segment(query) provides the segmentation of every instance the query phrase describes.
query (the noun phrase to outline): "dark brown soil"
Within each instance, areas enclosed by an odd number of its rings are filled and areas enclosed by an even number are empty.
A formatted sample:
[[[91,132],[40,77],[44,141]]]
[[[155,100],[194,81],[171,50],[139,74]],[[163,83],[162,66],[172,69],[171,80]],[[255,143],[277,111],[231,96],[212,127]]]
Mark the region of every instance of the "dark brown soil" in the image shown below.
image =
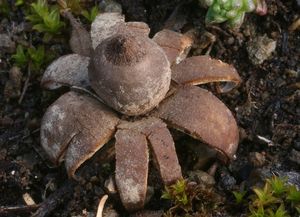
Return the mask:
[[[239,88],[228,94],[217,95],[231,110],[235,114],[240,130],[241,138],[236,160],[227,167],[220,167],[216,174],[217,189],[229,203],[233,200],[230,191],[239,188],[240,184],[252,180],[258,170],[249,160],[249,152],[258,152],[264,155],[266,159],[261,168],[263,170],[300,173],[299,167],[300,162],[289,158],[293,150],[300,151],[300,140],[299,136],[300,128],[300,91],[299,87],[300,59],[300,38],[299,29],[291,32],[287,29],[296,19],[300,11],[299,1],[293,0],[267,0],[269,10],[267,16],[261,17],[254,14],[248,14],[241,28],[237,31],[228,30],[224,24],[214,27],[205,27],[204,20],[205,10],[198,7],[195,1],[185,2],[178,16],[182,19],[183,25],[177,23],[183,31],[192,27],[196,27],[201,32],[209,31],[217,38],[210,53],[212,57],[218,58],[235,66],[243,80]],[[97,159],[101,158],[101,152],[82,168],[82,181],[70,183],[63,166],[52,168],[40,146],[39,135],[40,120],[45,110],[64,90],[50,92],[41,89],[39,82],[43,71],[30,75],[28,88],[21,103],[17,103],[19,98],[10,98],[4,91],[5,84],[9,80],[8,73],[12,66],[11,53],[0,53],[0,190],[0,215],[11,216],[30,216],[30,212],[22,210],[18,213],[10,211],[4,212],[1,208],[24,205],[23,194],[28,193],[38,205],[49,196],[60,198],[61,202],[49,216],[86,216],[95,214],[99,200],[105,193],[103,185],[109,175],[113,175],[114,167],[113,162],[100,165]],[[166,21],[175,9],[183,1],[177,0],[162,1],[154,0],[120,0],[127,20],[134,21],[143,21],[149,24],[152,35],[164,27]],[[245,45],[257,35],[266,35],[277,42],[276,50],[270,58],[260,65],[253,65],[249,59]],[[24,11],[14,8],[8,16],[0,15],[0,33],[13,32],[17,25],[24,23]],[[67,44],[60,39],[45,45],[47,49],[54,50],[58,56],[70,52]],[[146,209],[167,209],[169,204],[160,199],[160,192],[157,191],[148,205]],[[31,35],[34,39],[34,43],[40,43],[37,33],[26,33],[19,31],[13,37],[17,42],[26,41],[25,35]],[[127,216],[120,204],[118,198],[110,197],[108,204],[116,209],[123,216]],[[181,152],[186,150],[178,146],[178,151],[182,166],[188,170],[193,170],[186,164],[188,156]],[[231,189],[223,177],[231,177],[236,181]],[[22,88],[28,75],[27,69],[23,69]],[[233,216],[240,216],[248,210],[240,210],[234,213],[228,212]],[[150,183],[156,183],[154,170]],[[64,195],[56,195],[60,191],[64,191]],[[267,143],[262,137],[270,141]],[[26,207],[35,211],[35,208]],[[205,48],[201,54],[205,53]]]

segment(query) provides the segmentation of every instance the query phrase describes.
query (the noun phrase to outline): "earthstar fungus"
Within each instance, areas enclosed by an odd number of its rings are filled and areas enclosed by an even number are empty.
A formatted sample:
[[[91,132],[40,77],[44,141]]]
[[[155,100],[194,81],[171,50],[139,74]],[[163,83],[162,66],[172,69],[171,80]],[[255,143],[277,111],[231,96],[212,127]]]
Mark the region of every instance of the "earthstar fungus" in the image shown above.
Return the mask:
[[[181,169],[178,160],[173,139],[171,134],[167,127],[175,128],[205,143],[218,151],[220,160],[226,164],[234,157],[238,144],[238,129],[235,119],[227,107],[209,91],[193,85],[197,85],[213,82],[224,82],[230,86],[218,86],[220,92],[228,91],[241,82],[240,78],[234,67],[206,56],[201,56],[186,58],[193,41],[186,35],[168,30],[163,30],[155,35],[153,39],[148,38],[149,28],[146,23],[134,22],[125,22],[122,15],[115,13],[104,13],[97,16],[91,27],[91,37],[93,49],[90,58],[79,54],[70,54],[59,58],[48,66],[42,79],[42,86],[49,89],[54,89],[64,86],[78,86],[84,88],[92,88],[97,95],[93,94],[80,93],[73,90],[64,94],[48,108],[43,118],[41,128],[41,143],[53,163],[58,164],[64,160],[69,177],[76,178],[76,170],[88,159],[114,137],[115,138],[116,168],[115,180],[124,207],[130,211],[141,209],[145,203],[147,187],[149,152],[151,152],[164,184],[169,185],[182,177]]]
[[[131,34],[125,31],[121,34],[117,34],[105,40],[97,46],[91,58],[89,69],[89,77],[91,82],[91,86],[104,102],[111,107],[120,112],[127,115],[141,115],[153,109],[165,96],[169,88],[171,77],[171,72],[169,62],[161,47],[149,38],[143,36]]]

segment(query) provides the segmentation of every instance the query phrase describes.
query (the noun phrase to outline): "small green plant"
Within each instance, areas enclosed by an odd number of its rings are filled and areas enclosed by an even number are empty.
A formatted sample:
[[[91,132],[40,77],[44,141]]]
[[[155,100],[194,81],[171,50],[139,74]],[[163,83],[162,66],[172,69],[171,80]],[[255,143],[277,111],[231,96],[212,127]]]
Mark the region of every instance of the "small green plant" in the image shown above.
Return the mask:
[[[300,191],[298,190],[297,189],[295,186],[290,186],[288,190],[287,196],[287,200],[291,201],[293,203],[300,203]]]
[[[244,201],[246,193],[248,192],[246,191],[234,191],[232,192],[235,198],[235,200],[236,204],[240,204]]]
[[[175,206],[180,207],[187,211],[190,210],[191,206],[191,198],[188,197],[187,187],[187,183],[186,180],[182,179],[183,180],[178,180],[175,184],[168,187],[165,187],[165,190],[162,195],[161,198],[171,200],[174,205],[175,203]]]
[[[266,215],[265,211],[263,207],[260,207],[256,209],[250,207],[250,212],[252,213],[248,216],[251,217],[266,217]]]
[[[230,27],[238,27],[242,24],[244,19],[245,13],[255,11],[255,9],[258,14],[262,15],[266,14],[267,7],[266,6],[265,0],[199,0],[201,5],[209,7],[208,11],[206,15],[206,23],[210,24],[213,23],[221,23],[227,21]]]
[[[16,51],[16,52],[13,56],[12,54],[12,58],[16,65],[20,67],[20,68],[24,68],[27,64],[29,60],[29,58],[27,52],[25,52],[24,47],[22,45],[18,45]]]
[[[274,176],[268,179],[267,180],[262,188],[257,187],[253,188],[253,194],[246,198],[239,192],[233,192],[236,199],[236,203],[240,205],[242,198],[249,203],[243,203],[245,204],[249,204],[249,217],[282,217],[299,216],[300,212],[300,191],[293,185],[288,184],[286,178],[281,178]]]
[[[99,12],[99,8],[96,6],[95,6],[91,8],[90,12],[87,10],[83,10],[82,12],[82,16],[83,16],[91,23],[92,23],[98,14]]]
[[[64,1],[67,6],[71,11],[73,13],[77,15],[78,15],[82,12],[83,8],[81,7],[80,0],[66,0]]]
[[[48,5],[46,0],[37,0],[37,2],[31,4],[31,7],[30,14],[26,16],[26,19],[30,21],[33,25],[33,29],[39,32],[44,33],[45,33],[45,37],[44,38],[45,40],[49,40],[52,36],[52,35],[60,33],[60,31],[64,25],[64,24],[65,23],[60,20],[60,15],[58,7],[54,6],[50,6]]]
[[[269,184],[275,196],[276,195],[280,195],[284,194],[287,190],[287,188],[286,184],[287,180],[288,179],[284,178],[281,179],[275,176],[271,177],[273,178],[267,179],[267,181]]]
[[[254,206],[258,207],[262,207],[274,204],[280,202],[280,200],[274,196],[273,197],[273,192],[268,183],[266,183],[264,187],[265,188],[254,188],[253,190],[255,194],[252,201]]]
[[[8,1],[6,0],[0,0],[0,15],[7,16],[8,16],[10,11]]]
[[[40,69],[42,65],[46,62],[47,58],[46,57],[45,50],[44,46],[39,45],[41,46],[36,47],[38,48],[32,47],[28,48],[28,52],[30,60],[31,60],[33,69],[36,70],[36,71]]]
[[[218,194],[213,191],[213,188],[205,186],[201,184],[193,183],[189,183],[183,179],[176,182],[176,183],[170,186],[166,186],[162,196],[163,199],[170,200],[173,206],[169,210],[165,212],[164,217],[185,216],[192,216],[191,214],[197,210],[198,216],[212,217],[214,213],[220,211],[218,209],[219,205],[223,203],[222,199]]]
[[[273,210],[269,209],[268,211],[269,217],[290,217],[290,216],[285,209],[284,205],[282,204],[281,204],[278,209],[274,212]]]
[[[15,6],[21,6],[25,3],[24,0],[16,0],[15,2]]]
[[[30,65],[31,70],[35,71],[39,71],[41,67],[51,60],[52,59],[52,55],[46,55],[44,46],[41,46],[41,45],[36,48],[32,46],[28,48],[24,48],[22,45],[18,45],[16,51],[16,52],[12,57],[13,60],[15,64],[21,68],[25,68],[29,66]]]

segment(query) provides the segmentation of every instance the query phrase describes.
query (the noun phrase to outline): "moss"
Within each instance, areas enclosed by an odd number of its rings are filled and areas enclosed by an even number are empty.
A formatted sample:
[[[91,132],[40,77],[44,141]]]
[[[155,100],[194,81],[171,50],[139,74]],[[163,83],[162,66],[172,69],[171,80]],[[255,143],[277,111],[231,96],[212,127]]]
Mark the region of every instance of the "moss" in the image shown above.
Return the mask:
[[[300,191],[293,185],[287,183],[287,179],[274,176],[268,179],[267,178],[263,187],[254,187],[252,190],[254,191],[246,198],[244,198],[245,192],[233,192],[236,200],[236,204],[240,206],[242,202],[245,206],[248,206],[249,213],[248,217],[281,217],[298,216],[300,213]]]

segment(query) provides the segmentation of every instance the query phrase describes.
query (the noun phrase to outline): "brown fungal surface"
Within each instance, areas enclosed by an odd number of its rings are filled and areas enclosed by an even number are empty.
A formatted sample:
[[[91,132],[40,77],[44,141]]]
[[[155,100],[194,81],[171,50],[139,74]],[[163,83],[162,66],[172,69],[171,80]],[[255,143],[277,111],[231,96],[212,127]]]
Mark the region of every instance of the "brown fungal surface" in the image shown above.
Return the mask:
[[[126,209],[132,211],[137,210],[143,207],[145,202],[146,195],[147,189],[148,167],[149,156],[148,152],[147,141],[146,136],[139,132],[133,130],[127,129],[118,130],[115,136],[116,140],[115,148],[116,150],[116,182],[120,195],[122,202]]]
[[[207,56],[194,56],[183,60],[180,64],[172,66],[172,79],[179,84],[189,84],[196,85],[208,83],[213,82],[226,82],[226,85],[224,86],[219,85],[218,87],[220,92],[227,92],[236,86],[241,82],[241,79],[234,67],[221,61],[216,59],[212,59],[211,57]]]
[[[134,210],[142,208],[144,204],[146,196],[148,171],[148,144],[154,155],[157,167],[165,185],[169,185],[172,184],[182,177],[181,170],[176,153],[175,146],[171,135],[165,124],[159,119],[153,117],[133,122],[123,122],[118,126],[118,130],[115,136],[116,138],[116,181],[123,204],[129,210]]]
[[[104,102],[111,107],[120,112],[127,115],[137,115],[144,114],[158,105],[160,101],[164,98],[169,88],[171,77],[170,65],[164,52],[157,44],[150,39],[139,35],[134,35],[129,33],[125,33],[112,36],[107,39],[96,48],[90,62],[89,69],[89,75],[92,87]]]
[[[101,13],[96,17],[91,26],[91,33],[92,45],[94,49],[103,41],[107,38],[111,36],[116,33],[116,28],[120,23],[124,23],[126,21],[125,20],[124,16],[119,13]]]
[[[118,124],[118,129],[130,129],[141,133],[146,136],[151,150],[154,156],[155,160],[155,165],[160,173],[162,179],[165,185],[173,184],[174,182],[182,177],[181,169],[179,165],[178,159],[176,154],[175,145],[172,136],[169,131],[166,124],[161,120],[155,117],[146,118],[138,121],[132,122],[122,122],[119,126]],[[172,173],[169,172],[172,171]]]
[[[91,35],[92,45],[94,49],[101,43],[106,39],[114,35],[115,34],[119,34],[125,32],[123,31],[128,31],[134,34],[140,35],[141,36],[148,37],[150,30],[149,26],[146,23],[142,22],[125,22],[124,16],[119,13],[100,13],[95,19],[92,24],[91,29]]]
[[[166,121],[168,125],[188,134],[197,139],[201,140],[217,150],[221,153],[221,160],[225,162],[233,158],[234,155],[238,146],[239,135],[237,125],[233,116],[230,111],[220,100],[207,90],[194,86],[188,85],[177,90],[175,94],[171,96],[161,103],[157,111],[159,116]]]
[[[161,31],[157,33],[156,33],[153,39],[158,45],[162,47],[166,54],[171,65],[180,63],[183,59],[185,59],[191,47],[193,42],[192,38],[182,34],[169,30],[165,29]]]
[[[57,164],[63,159],[65,158],[65,163],[69,176],[74,176],[75,171],[83,162],[89,158],[106,143],[111,139],[115,131],[115,128],[119,120],[115,113],[108,109],[106,106],[92,98],[75,92],[68,92],[62,96],[48,108],[43,118],[41,128],[41,143],[53,163]]]
[[[56,89],[62,86],[77,86],[86,87],[90,85],[88,74],[88,66],[90,58],[76,54],[71,54],[60,57],[54,61],[48,66],[43,75],[41,82],[41,86],[48,89]]]
[[[62,13],[63,16],[67,18],[72,26],[72,30],[71,37],[69,41],[70,47],[74,53],[89,57],[92,50],[92,44],[91,37],[89,33],[74,17],[70,11],[65,9]]]
[[[90,58],[85,56],[89,54],[90,45],[86,47],[82,44],[73,50],[80,54],[72,54],[61,57],[49,65],[42,79],[42,85],[47,88],[54,89],[63,86],[79,86],[71,89],[85,93],[69,92],[62,96],[48,108],[42,120],[41,133],[41,143],[53,163],[58,164],[64,159],[68,175],[75,178],[75,173],[82,163],[88,159],[107,142],[115,142],[116,166],[115,181],[124,207],[131,212],[143,208],[146,200],[149,156],[150,150],[155,164],[165,185],[172,184],[182,177],[181,170],[177,156],[173,139],[167,127],[173,127],[190,135],[196,139],[200,140],[217,150],[222,161],[227,162],[232,159],[236,151],[238,142],[238,129],[234,118],[229,110],[220,100],[207,90],[192,86],[209,82],[226,82],[235,86],[240,83],[240,78],[232,66],[206,56],[192,57],[182,61],[186,57],[191,46],[193,39],[188,36],[168,30],[164,30],[156,34],[152,40],[148,37],[150,29],[147,24],[139,22],[125,22],[123,16],[118,13],[104,13],[97,16],[91,27],[91,38],[94,50]],[[219,91],[228,91],[232,86],[219,86]],[[180,85],[173,85],[170,91],[171,76],[174,81]],[[90,87],[97,93],[95,94],[83,88]],[[117,112],[124,114],[121,121]],[[146,117],[130,117],[129,116],[145,115]],[[75,23],[73,27],[75,31],[79,24]],[[156,111],[147,114],[152,108]],[[71,43],[76,44],[73,36]],[[76,37],[80,36],[77,31]],[[89,94],[94,97],[84,95]],[[115,136],[115,140],[111,140]]]
[[[173,139],[170,133],[165,124],[162,124],[166,126],[162,126],[159,128],[155,128],[148,137],[155,159],[156,165],[159,171],[163,181],[165,185],[175,184],[174,183],[178,179],[182,178],[181,170],[176,153],[175,146]]]
[[[148,37],[150,32],[150,28],[149,27],[146,23],[142,22],[127,22],[124,24],[126,29],[131,32],[135,32],[133,33],[136,34],[146,37]],[[121,32],[120,29],[119,32]]]

